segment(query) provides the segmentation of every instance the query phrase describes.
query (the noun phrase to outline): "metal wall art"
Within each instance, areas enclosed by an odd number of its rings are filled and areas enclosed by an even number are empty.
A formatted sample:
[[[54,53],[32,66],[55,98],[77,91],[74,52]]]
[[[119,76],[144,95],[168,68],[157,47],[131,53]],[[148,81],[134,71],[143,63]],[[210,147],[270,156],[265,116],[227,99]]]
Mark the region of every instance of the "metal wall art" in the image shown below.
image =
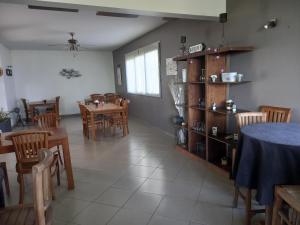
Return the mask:
[[[80,73],[80,72],[73,69],[62,69],[59,74],[62,76],[67,78],[68,79],[80,77],[83,75],[81,74]]]

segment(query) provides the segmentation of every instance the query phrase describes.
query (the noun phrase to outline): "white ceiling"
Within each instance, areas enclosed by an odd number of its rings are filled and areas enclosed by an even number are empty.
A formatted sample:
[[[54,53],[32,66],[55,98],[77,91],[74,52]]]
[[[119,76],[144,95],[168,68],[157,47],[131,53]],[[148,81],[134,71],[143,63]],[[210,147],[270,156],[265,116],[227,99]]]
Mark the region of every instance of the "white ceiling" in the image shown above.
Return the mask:
[[[140,16],[137,18],[123,18],[96,16],[96,9],[80,9],[79,13],[61,12],[28,9],[27,5],[21,4],[0,3],[0,42],[11,49],[35,49],[39,50],[50,49],[56,50],[61,47],[49,47],[48,44],[64,44],[69,38],[69,32],[75,32],[75,38],[78,39],[81,45],[100,50],[113,50],[158,27],[167,22],[157,17],[150,17]]]

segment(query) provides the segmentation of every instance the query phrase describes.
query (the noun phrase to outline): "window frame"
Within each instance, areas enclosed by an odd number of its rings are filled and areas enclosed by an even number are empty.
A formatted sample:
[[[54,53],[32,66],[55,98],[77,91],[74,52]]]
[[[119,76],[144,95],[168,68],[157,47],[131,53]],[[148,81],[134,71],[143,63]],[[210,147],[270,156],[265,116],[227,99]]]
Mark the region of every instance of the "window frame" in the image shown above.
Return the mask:
[[[134,50],[125,54],[125,65],[126,83],[126,90],[127,94],[131,95],[142,96],[158,98],[161,98],[162,96],[161,84],[162,80],[161,79],[161,59],[160,42],[158,41],[153,43],[152,43]],[[127,68],[127,59],[131,57],[135,58],[137,56],[142,52],[145,53],[145,52],[150,49],[157,49],[158,51],[158,74],[159,88],[158,86],[159,93],[157,94],[152,94],[144,93],[146,94],[138,93],[133,93],[128,91],[128,87]],[[145,81],[145,85],[147,85],[146,83],[146,79]]]

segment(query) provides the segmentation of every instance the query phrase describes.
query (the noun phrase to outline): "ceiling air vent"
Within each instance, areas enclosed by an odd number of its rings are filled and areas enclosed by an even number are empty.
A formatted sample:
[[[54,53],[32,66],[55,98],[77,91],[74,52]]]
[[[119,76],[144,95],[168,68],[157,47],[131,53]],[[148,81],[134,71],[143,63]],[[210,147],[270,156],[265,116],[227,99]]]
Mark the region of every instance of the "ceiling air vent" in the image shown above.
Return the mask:
[[[113,17],[126,18],[136,18],[139,16],[135,14],[118,13],[110,12],[98,11],[96,14],[96,15],[101,16]]]
[[[69,12],[73,12],[77,13],[80,11],[77,9],[66,8],[54,7],[41,6],[33,5],[28,5],[29,10],[30,9],[43,10],[54,11]]]

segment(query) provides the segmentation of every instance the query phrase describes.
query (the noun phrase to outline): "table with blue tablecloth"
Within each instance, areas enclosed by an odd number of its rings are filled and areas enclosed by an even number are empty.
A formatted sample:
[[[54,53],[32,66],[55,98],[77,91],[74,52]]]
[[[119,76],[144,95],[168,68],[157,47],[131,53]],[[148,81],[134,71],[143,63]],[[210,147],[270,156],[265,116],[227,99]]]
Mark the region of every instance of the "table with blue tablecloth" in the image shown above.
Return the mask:
[[[300,124],[292,123],[263,123],[261,124],[255,124],[243,127],[240,133],[240,137],[233,174],[235,181],[238,186],[257,190],[256,195],[256,199],[261,205],[272,206],[274,198],[274,189],[275,185],[285,184],[296,185],[300,185]]]

